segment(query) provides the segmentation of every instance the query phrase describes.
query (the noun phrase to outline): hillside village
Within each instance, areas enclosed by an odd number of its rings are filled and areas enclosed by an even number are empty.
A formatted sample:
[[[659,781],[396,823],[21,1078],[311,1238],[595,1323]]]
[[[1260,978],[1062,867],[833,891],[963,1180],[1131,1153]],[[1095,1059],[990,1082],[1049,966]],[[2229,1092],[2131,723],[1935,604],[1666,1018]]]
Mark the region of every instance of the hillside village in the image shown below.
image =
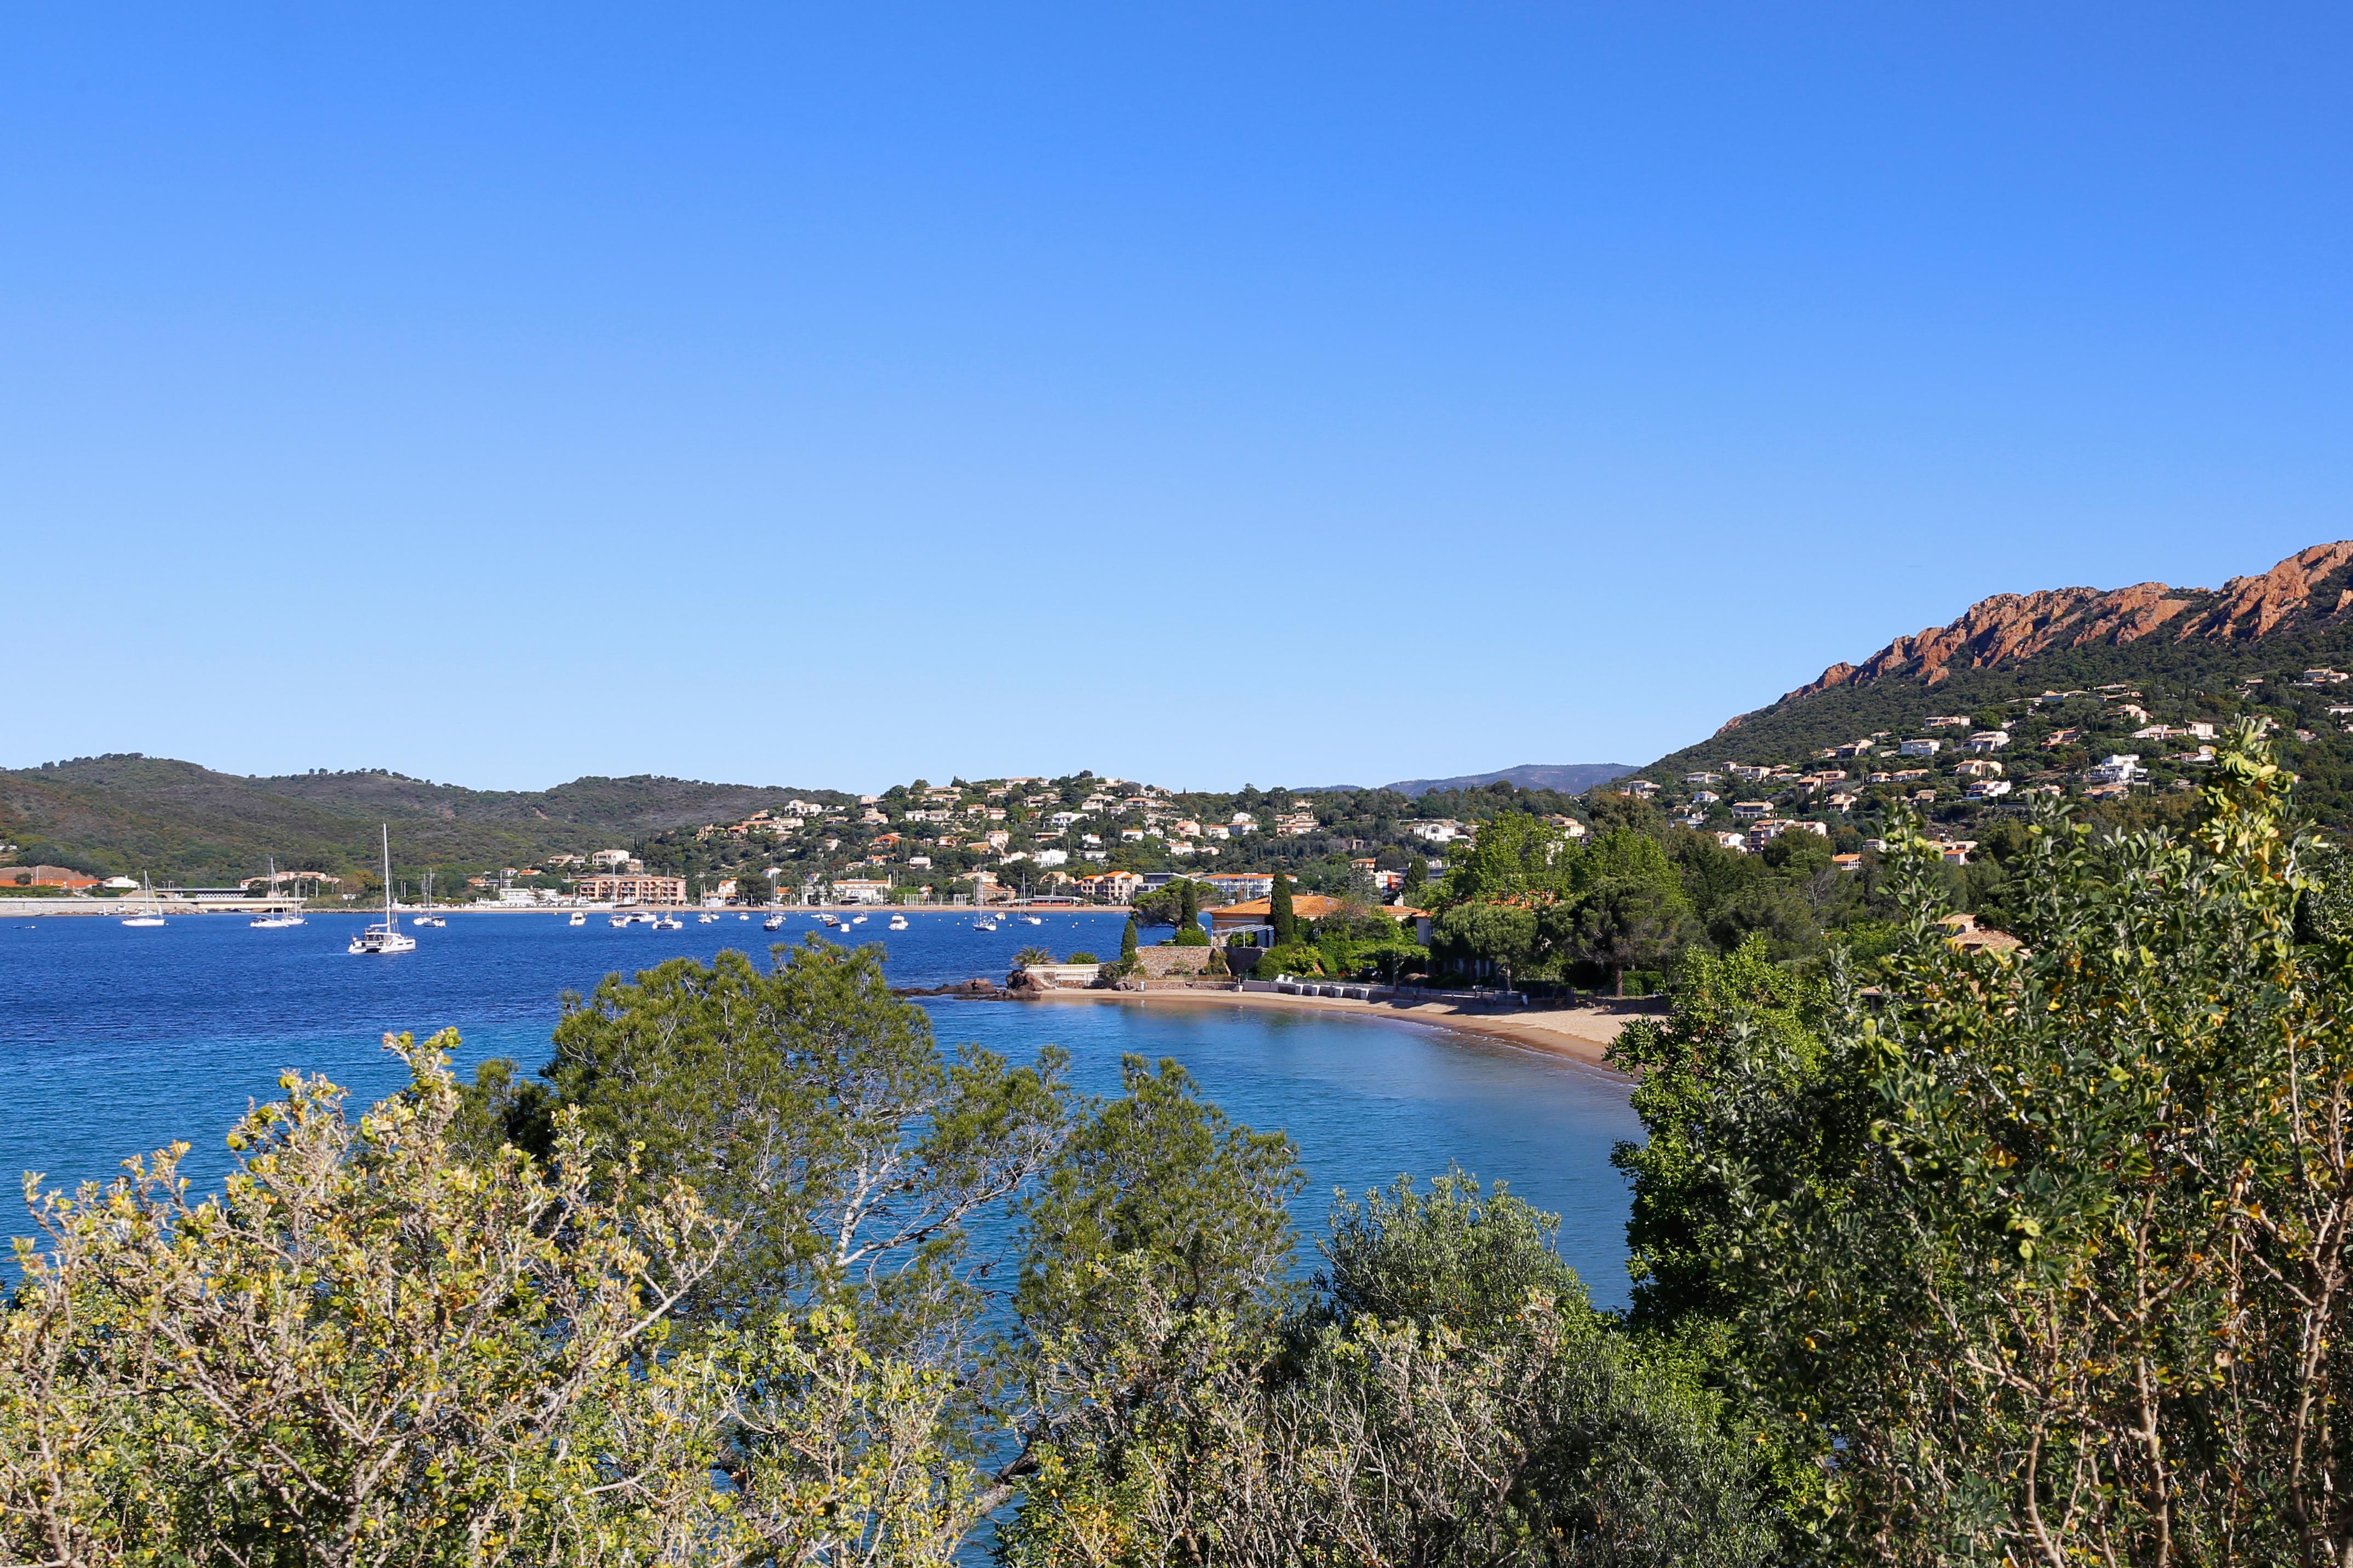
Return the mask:
[[[1715,834],[1727,847],[1754,849],[1791,829],[1831,835],[1840,824],[1878,822],[1897,807],[1909,807],[1948,834],[1949,859],[1965,864],[1973,844],[1964,835],[1975,824],[2025,815],[2036,796],[2052,796],[2115,806],[2142,796],[2190,792],[2212,767],[2218,734],[2242,714],[2292,750],[2322,744],[2321,724],[2337,734],[2353,732],[2353,693],[2343,693],[2347,672],[2314,667],[2285,682],[2306,700],[2284,717],[2266,710],[2265,678],[2249,677],[2221,700],[2201,690],[2169,691],[2152,683],[2109,682],[2093,689],[2052,689],[1964,712],[1926,711],[1904,731],[1883,730],[1812,751],[1801,761],[1762,755],[1735,729],[1719,737],[1727,755],[1715,764],[1680,771],[1655,766],[1615,786],[1651,802],[1681,826]],[[1924,710],[1936,700],[1933,689],[1919,694]]]
[[[675,781],[662,781],[670,822],[644,832],[614,833],[617,810],[572,824],[533,807],[528,829],[542,849],[488,861],[452,828],[449,789],[384,773],[248,781],[204,774],[207,791],[278,800],[299,784],[315,800],[334,788],[359,798],[337,807],[356,819],[342,829],[314,816],[292,831],[254,828],[243,872],[198,881],[161,869],[154,884],[192,890],[362,897],[381,886],[367,853],[375,810],[391,817],[395,879],[403,897],[422,898],[428,872],[437,901],[763,901],[770,898],[867,903],[1000,901],[1020,896],[1118,905],[1181,874],[1222,900],[1264,897],[1279,867],[1303,893],[1394,900],[1407,885],[1443,872],[1448,853],[1474,842],[1481,824],[1504,812],[1537,814],[1580,836],[1585,810],[1577,796],[1502,782],[1410,795],[1388,788],[1191,793],[1082,771],[1075,774],[909,783],[876,794],[707,788],[702,798],[736,810],[696,816]],[[125,893],[149,861],[124,833],[95,854],[31,837],[0,847],[0,894]],[[38,780],[82,773],[197,771],[143,759],[96,759],[36,772]],[[518,816],[504,803],[456,800],[459,809]],[[279,843],[274,886],[259,845]],[[151,810],[156,789],[121,810]],[[178,773],[164,773],[167,789],[186,790]],[[607,796],[633,781],[600,781]]]
[[[1474,842],[1480,823],[1504,811],[1540,812],[1577,835],[1586,832],[1575,798],[1506,784],[1409,797],[1389,790],[1185,792],[1086,772],[1060,777],[1012,777],[935,784],[921,780],[832,807],[800,800],[736,820],[655,836],[637,847],[642,867],[735,898],[748,880],[764,880],[782,896],[859,902],[1008,900],[1021,896],[1119,905],[1179,875],[1229,900],[1265,897],[1279,868],[1303,892],[1388,899],[1444,869],[1449,847]]]

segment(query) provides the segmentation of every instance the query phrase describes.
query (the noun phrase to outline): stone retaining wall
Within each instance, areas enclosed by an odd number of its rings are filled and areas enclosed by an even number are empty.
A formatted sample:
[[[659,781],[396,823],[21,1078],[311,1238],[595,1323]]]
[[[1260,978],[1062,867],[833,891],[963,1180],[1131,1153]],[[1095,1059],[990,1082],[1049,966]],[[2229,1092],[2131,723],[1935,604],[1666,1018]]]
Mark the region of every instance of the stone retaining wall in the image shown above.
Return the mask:
[[[1145,974],[1152,978],[1164,978],[1175,975],[1195,975],[1207,973],[1210,958],[1217,950],[1208,946],[1145,946],[1138,949],[1139,966]]]

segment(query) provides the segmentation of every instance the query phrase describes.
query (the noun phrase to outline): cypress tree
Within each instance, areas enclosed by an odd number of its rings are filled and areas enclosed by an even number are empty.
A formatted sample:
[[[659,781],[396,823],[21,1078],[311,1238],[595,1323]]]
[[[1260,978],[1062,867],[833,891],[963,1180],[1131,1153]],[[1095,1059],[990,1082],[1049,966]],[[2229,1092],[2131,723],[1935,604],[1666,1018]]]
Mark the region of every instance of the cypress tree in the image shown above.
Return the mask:
[[[1135,916],[1131,914],[1124,929],[1121,945],[1121,962],[1133,962],[1138,955],[1138,923]]]
[[[1409,899],[1424,886],[1427,880],[1427,862],[1424,857],[1419,854],[1414,854],[1404,869],[1402,887],[1402,894]]]
[[[1270,921],[1276,945],[1287,945],[1297,940],[1297,922],[1294,911],[1290,880],[1286,875],[1278,869],[1273,875],[1270,904]]]

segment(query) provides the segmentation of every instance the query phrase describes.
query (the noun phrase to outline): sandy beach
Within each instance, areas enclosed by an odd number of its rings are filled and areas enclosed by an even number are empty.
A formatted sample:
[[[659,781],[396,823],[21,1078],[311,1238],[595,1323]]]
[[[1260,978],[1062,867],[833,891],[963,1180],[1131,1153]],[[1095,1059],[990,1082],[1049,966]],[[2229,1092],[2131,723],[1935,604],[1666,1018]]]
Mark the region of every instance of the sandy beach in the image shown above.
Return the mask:
[[[1237,1006],[1348,1015],[1407,1022],[1501,1039],[1528,1048],[1607,1068],[1606,1052],[1625,1025],[1639,1016],[1658,1016],[1654,1005],[1634,1002],[1508,1013],[1463,1009],[1444,1002],[1405,1003],[1308,996],[1265,992],[1240,992],[1173,988],[1141,992],[1063,988],[1043,993],[1037,1000],[1150,1006]]]

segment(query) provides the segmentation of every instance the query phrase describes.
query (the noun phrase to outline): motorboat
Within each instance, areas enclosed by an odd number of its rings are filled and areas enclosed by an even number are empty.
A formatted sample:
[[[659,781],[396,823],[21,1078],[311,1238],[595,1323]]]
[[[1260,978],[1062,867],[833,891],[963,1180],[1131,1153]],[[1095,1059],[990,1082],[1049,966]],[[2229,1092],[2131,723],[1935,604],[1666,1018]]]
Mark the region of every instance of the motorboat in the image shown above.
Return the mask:
[[[748,921],[751,918],[748,913],[739,913],[738,920],[744,921]]]
[[[1023,922],[1034,926],[1040,926],[1044,923],[1041,917],[1034,914],[1029,914],[1020,917]]]
[[[412,952],[417,947],[415,940],[401,931],[394,905],[389,860],[388,825],[382,826],[385,899],[384,921],[368,924],[348,945],[347,952],[353,955],[387,954]]]
[[[851,918],[849,924],[854,925],[866,923],[869,917],[862,914]]]
[[[608,918],[608,925],[614,929],[625,928],[634,923],[634,916],[627,913],[616,913]]]
[[[707,924],[715,923],[721,917],[712,913],[706,912],[698,916],[698,924]]]
[[[569,916],[567,921],[568,926],[575,927],[586,926],[587,917],[584,911],[575,910]]]
[[[894,914],[888,922],[887,929],[896,931],[909,930],[910,923],[905,916]]]

